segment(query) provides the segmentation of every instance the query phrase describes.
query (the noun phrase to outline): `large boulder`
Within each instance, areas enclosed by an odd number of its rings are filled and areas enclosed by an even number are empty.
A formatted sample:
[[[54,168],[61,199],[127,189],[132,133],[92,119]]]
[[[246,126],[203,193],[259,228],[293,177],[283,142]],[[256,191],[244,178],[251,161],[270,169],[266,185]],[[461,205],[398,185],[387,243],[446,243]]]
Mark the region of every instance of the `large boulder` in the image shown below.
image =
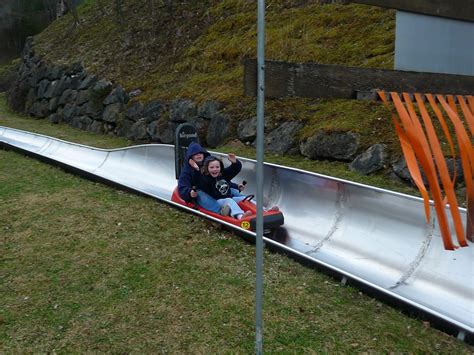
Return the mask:
[[[386,166],[387,160],[389,156],[386,145],[382,144],[375,144],[358,156],[350,163],[349,168],[362,174],[367,175],[382,169]]]
[[[119,117],[120,114],[123,109],[123,104],[119,103],[115,103],[107,106],[106,107],[103,113],[102,118],[104,121],[109,122],[116,122]]]
[[[90,92],[87,90],[79,90],[75,101],[76,105],[82,105],[89,101],[91,99],[90,96]]]
[[[319,131],[308,139],[301,142],[300,146],[301,154],[311,159],[318,159],[318,158],[342,160],[350,160],[355,154],[359,146],[360,139],[359,135],[353,132],[325,131]]]
[[[97,77],[98,76],[90,74],[92,75],[87,75],[80,83],[77,89],[82,90],[88,89],[92,87],[97,81]]]
[[[105,131],[104,122],[96,120],[93,120],[92,122],[87,128],[88,131],[100,134],[103,134]]]
[[[135,122],[139,120],[141,118],[143,118],[144,107],[141,102],[137,101],[136,101],[128,107],[125,111],[125,117],[130,120]],[[157,116],[159,117],[159,113]]]
[[[222,115],[218,115],[213,117],[210,122],[207,132],[206,139],[207,145],[213,148],[216,147],[224,142],[225,138],[227,138],[230,132],[230,118],[226,115]]]
[[[46,78],[48,68],[44,62],[40,62],[40,63],[36,65],[31,69],[30,73],[31,73],[28,80],[28,84],[32,87],[37,85],[40,81]]]
[[[46,79],[44,79],[40,81],[38,86],[37,97],[41,99],[44,98],[46,98],[46,93],[48,90],[48,86],[50,85],[50,81]]]
[[[251,142],[255,140],[257,132],[257,118],[255,115],[253,118],[245,120],[240,122],[237,129],[237,135],[239,140],[243,142]],[[267,131],[269,127],[269,123],[267,119],[265,122],[265,131]]]
[[[136,111],[137,111],[134,118],[131,118],[135,120],[144,117],[148,119],[148,123],[151,123],[152,121],[159,120],[163,111],[166,109],[166,105],[161,101],[153,101],[149,103],[143,108],[142,117],[138,117],[138,113],[141,107],[137,106],[136,107]]]
[[[148,129],[148,123],[146,119],[140,119],[140,120],[134,123],[130,129],[126,137],[131,140],[136,141],[141,141],[146,140],[150,138],[148,134],[147,127]]]
[[[63,118],[64,122],[68,123],[76,116],[77,108],[76,106],[71,103],[67,103],[64,107],[63,112]]]
[[[58,80],[63,74],[63,71],[61,67],[57,66],[49,66],[48,69],[46,76],[50,81]]]
[[[30,88],[28,84],[24,81],[15,81],[8,92],[7,101],[10,107],[14,110],[23,112],[25,109],[25,104],[28,93]]]
[[[177,122],[187,122],[191,118],[198,116],[198,112],[196,104],[190,100],[176,100],[172,102],[170,109],[170,120]]]
[[[147,129],[152,141],[159,142],[166,144],[174,144],[175,140],[175,131],[178,124],[174,122],[165,119],[161,119],[163,120],[153,122],[149,124]]]
[[[119,85],[118,86],[114,88],[104,100],[102,104],[107,105],[115,103],[121,103],[125,104],[128,100],[127,94],[126,93],[123,88]]]
[[[116,135],[123,137],[127,137],[127,136],[135,122],[127,119],[122,119],[117,122],[116,130],[115,131]]]
[[[211,119],[218,114],[218,111],[222,108],[222,104],[216,101],[212,100],[208,100],[203,103],[198,109],[198,116],[207,119]]]
[[[54,97],[50,99],[49,102],[48,108],[49,112],[55,112],[57,110],[58,106],[58,101],[59,101],[58,97]]]
[[[408,169],[405,158],[403,157],[392,164],[392,171],[394,174],[396,179],[398,179],[415,187],[415,185]],[[457,159],[447,158],[446,163],[449,175],[451,180],[456,177],[455,181],[456,185],[464,180],[464,174],[461,160]],[[420,171],[423,182],[427,187],[428,183],[428,180],[423,170],[420,165]]]
[[[73,127],[83,130],[88,130],[91,125],[92,125],[93,121],[90,117],[84,116],[75,116],[70,122],[69,124]]]
[[[57,102],[61,105],[64,105],[68,103],[71,103],[75,101],[78,94],[78,91],[70,89],[66,89],[62,94],[59,99],[59,102]]]
[[[303,126],[300,122],[294,121],[289,121],[281,124],[275,129],[266,135],[264,142],[265,146],[265,150],[275,154],[284,154],[291,151],[293,148],[297,146],[296,134]]]

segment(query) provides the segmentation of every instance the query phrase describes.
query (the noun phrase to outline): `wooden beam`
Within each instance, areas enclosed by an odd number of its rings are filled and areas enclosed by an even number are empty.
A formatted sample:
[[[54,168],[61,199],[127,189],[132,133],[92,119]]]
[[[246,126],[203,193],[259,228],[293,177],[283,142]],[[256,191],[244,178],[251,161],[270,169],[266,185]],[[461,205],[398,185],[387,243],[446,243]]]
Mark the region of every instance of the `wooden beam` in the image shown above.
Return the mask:
[[[401,92],[464,95],[474,95],[474,76],[414,72],[329,65],[324,65],[312,63],[292,63],[273,61],[265,61],[265,93],[267,98],[295,97],[324,98],[357,99],[357,92],[379,90]],[[257,71],[256,67],[257,63],[255,59],[244,60],[244,91],[246,95],[256,96]]]
[[[445,17],[453,19],[468,21],[474,21],[474,1],[470,0],[350,0],[350,2],[376,6],[395,9],[410,12],[441,17]]]

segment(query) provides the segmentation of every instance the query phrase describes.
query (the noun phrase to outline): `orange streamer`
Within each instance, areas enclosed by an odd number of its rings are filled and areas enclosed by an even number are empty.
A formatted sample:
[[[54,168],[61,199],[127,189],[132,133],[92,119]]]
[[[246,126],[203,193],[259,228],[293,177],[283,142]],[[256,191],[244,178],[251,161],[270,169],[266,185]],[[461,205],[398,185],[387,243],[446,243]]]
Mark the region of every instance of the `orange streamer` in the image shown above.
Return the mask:
[[[454,187],[454,183],[456,179],[456,171],[452,180],[434,127],[427,109],[422,95],[418,93],[414,95],[421,118],[421,123],[409,94],[402,93],[403,101],[399,94],[391,92],[390,95],[399,117],[392,113],[392,120],[396,129],[407,164],[408,169],[423,198],[425,212],[428,224],[430,219],[430,208],[428,192],[421,177],[420,166],[426,175],[445,249],[453,250],[458,247],[452,240],[447,213],[446,204],[448,204],[458,244],[463,247],[468,246],[466,238],[473,241],[474,197],[474,151],[469,136],[457,111],[456,98],[472,136],[474,132],[474,96],[465,97],[448,95],[446,99],[440,95],[435,96],[448,116],[454,128],[457,140],[466,183],[468,212],[465,234]],[[454,163],[456,156],[454,146],[447,123],[432,94],[425,94],[427,99],[441,125],[444,134],[449,144],[450,151]],[[385,93],[379,92],[380,97],[386,106],[390,109]]]

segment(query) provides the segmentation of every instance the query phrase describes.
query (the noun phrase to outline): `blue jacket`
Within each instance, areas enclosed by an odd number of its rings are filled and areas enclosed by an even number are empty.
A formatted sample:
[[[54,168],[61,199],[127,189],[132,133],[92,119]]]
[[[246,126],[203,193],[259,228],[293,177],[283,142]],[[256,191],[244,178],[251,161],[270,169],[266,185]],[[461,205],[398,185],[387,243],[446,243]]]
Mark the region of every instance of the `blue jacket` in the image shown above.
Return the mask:
[[[185,158],[184,165],[181,171],[178,181],[178,191],[181,198],[187,202],[191,202],[192,199],[190,195],[191,190],[193,186],[197,186],[200,175],[200,172],[196,170],[189,165],[189,159],[194,155],[199,153],[203,153],[205,158],[210,155],[207,150],[203,148],[197,142],[192,142],[189,146],[186,152]]]

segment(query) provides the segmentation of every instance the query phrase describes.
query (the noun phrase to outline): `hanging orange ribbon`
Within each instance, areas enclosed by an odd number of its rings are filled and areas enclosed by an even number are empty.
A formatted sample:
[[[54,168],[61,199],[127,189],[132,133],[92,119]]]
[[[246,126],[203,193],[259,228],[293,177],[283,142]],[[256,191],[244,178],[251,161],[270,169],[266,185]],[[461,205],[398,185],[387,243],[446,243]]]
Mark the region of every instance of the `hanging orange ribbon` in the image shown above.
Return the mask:
[[[472,135],[474,128],[473,110],[474,106],[474,97],[448,96],[446,101],[444,97],[440,95],[435,96],[438,100],[454,126],[466,182],[468,214],[465,234],[454,188],[456,177],[456,170],[452,179],[449,175],[449,171],[433,124],[425,104],[423,95],[416,93],[414,97],[422,119],[421,123],[409,93],[403,93],[401,99],[398,93],[391,92],[390,95],[398,115],[392,114],[392,120],[399,138],[408,169],[423,198],[425,212],[428,224],[430,217],[430,205],[428,192],[421,177],[420,166],[425,174],[433,201],[445,249],[453,250],[458,247],[452,241],[446,206],[448,204],[458,244],[463,247],[467,246],[466,236],[472,241],[474,197],[474,184],[473,180],[474,172],[474,151],[467,132],[457,112],[456,98]],[[440,124],[448,143],[454,163],[456,155],[446,120],[432,95],[426,94],[427,99]],[[384,92],[378,92],[386,107],[390,108],[387,97]]]

